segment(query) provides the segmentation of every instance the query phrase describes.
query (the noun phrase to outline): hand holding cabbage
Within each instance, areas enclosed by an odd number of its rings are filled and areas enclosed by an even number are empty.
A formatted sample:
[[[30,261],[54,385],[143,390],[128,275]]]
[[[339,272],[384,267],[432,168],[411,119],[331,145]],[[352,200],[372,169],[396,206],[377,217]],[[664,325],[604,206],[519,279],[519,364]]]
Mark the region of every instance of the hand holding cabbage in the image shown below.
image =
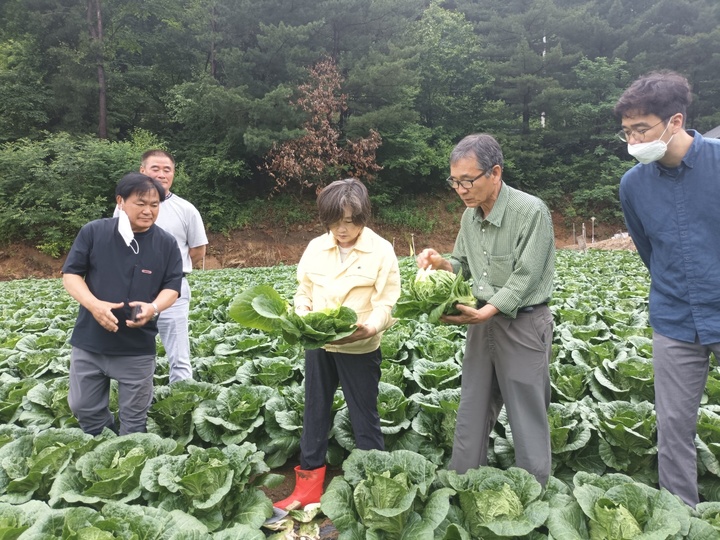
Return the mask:
[[[457,315],[461,312],[455,307],[458,303],[473,307],[476,305],[476,300],[472,293],[469,282],[464,280],[461,272],[457,274],[444,270],[419,269],[415,277],[402,292],[400,297],[393,310],[393,316],[400,318],[417,318],[421,315],[427,314],[429,323],[437,324],[442,315]]]

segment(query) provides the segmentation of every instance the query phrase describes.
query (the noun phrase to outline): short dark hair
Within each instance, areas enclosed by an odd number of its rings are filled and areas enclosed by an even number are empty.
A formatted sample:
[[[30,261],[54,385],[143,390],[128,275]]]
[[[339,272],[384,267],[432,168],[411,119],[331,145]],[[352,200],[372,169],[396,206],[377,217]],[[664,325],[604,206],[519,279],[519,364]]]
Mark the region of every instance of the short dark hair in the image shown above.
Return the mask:
[[[452,151],[449,160],[451,166],[460,160],[469,157],[474,157],[477,163],[478,168],[483,171],[490,171],[495,165],[499,165],[502,169],[504,164],[503,155],[501,148],[497,140],[491,135],[484,133],[467,135],[458,143]]]
[[[143,153],[141,157],[141,164],[144,164],[147,159],[151,157],[157,156],[161,156],[169,158],[175,167],[175,160],[173,156],[168,152],[164,150],[160,149],[150,149]]]
[[[125,199],[134,194],[141,195],[155,190],[157,191],[161,202],[165,200],[166,194],[165,190],[160,182],[150,177],[138,172],[132,172],[123,176],[116,186],[115,194]]]
[[[365,226],[370,220],[371,214],[371,208],[368,190],[364,184],[355,178],[348,178],[332,182],[320,191],[317,198],[317,205],[320,222],[328,232],[331,225],[343,219],[346,208],[351,210],[353,225]]]
[[[692,99],[691,87],[687,79],[683,76],[673,71],[667,70],[662,70],[649,73],[639,78],[628,87],[618,100],[613,111],[618,118],[640,115],[655,115],[664,121],[679,113],[686,119],[687,109],[691,103]]]

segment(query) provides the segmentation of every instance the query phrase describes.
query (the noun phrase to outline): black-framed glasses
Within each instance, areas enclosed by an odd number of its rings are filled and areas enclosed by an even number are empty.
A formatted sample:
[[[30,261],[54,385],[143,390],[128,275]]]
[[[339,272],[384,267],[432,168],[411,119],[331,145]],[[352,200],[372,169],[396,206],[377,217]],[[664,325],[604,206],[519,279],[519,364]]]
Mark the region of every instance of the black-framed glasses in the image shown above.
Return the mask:
[[[617,133],[617,137],[624,142],[628,142],[630,138],[634,136],[636,140],[640,142],[644,142],[645,134],[652,129],[656,127],[667,120],[663,119],[654,125],[647,128],[633,129],[622,129]]]
[[[468,190],[472,188],[475,181],[476,181],[489,172],[487,171],[483,171],[478,175],[474,178],[470,180],[456,180],[450,175],[446,180],[447,185],[453,189],[457,189],[461,187]]]

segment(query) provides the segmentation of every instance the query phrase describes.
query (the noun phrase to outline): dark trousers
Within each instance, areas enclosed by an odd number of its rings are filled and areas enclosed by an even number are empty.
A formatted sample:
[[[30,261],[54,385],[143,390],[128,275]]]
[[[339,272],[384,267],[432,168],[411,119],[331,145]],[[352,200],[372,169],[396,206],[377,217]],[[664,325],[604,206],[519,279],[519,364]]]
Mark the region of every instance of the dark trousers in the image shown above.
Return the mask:
[[[140,356],[108,356],[73,347],[71,356],[68,403],[84,432],[94,435],[100,434],[105,427],[115,429],[113,415],[109,409],[110,379],[118,380],[120,435],[146,431],[147,414],[153,400],[153,377],[156,363],[155,354]]]
[[[552,314],[546,305],[528,313],[518,313],[516,320],[497,315],[484,323],[470,325],[468,329],[461,384],[461,398],[458,411],[452,456],[449,468],[463,474],[469,469],[487,464],[489,437],[504,403],[506,408],[515,447],[516,466],[528,470],[543,486],[547,482],[551,469],[550,433],[547,415],[551,392],[549,372],[553,326]]]
[[[331,417],[331,410],[335,392],[340,382],[348,408],[357,448],[365,450],[375,449],[384,450],[384,442],[380,427],[380,419],[377,408],[378,387],[381,371],[381,354],[380,349],[364,354],[347,354],[327,351],[323,349],[305,350],[305,405],[303,427],[300,446],[301,450],[300,466],[304,470],[312,470],[324,466],[327,451]]]

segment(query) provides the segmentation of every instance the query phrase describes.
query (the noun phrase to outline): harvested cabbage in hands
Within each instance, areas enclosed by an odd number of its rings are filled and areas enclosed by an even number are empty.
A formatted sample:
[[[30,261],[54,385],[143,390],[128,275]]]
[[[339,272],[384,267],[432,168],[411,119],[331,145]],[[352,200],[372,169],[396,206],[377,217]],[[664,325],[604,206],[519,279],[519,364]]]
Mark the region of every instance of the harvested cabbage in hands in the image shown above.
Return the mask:
[[[319,348],[330,342],[349,336],[357,330],[357,314],[350,308],[343,306],[331,309],[310,312],[302,316],[296,313],[284,299],[270,285],[256,285],[237,295],[230,304],[228,314],[234,320],[244,326],[273,333],[280,333],[285,341],[291,344],[299,343],[306,349]]]
[[[417,318],[423,314],[427,314],[429,322],[436,324],[442,315],[454,315],[460,313],[455,306],[458,303],[474,307],[476,304],[476,300],[472,293],[470,283],[464,280],[461,273],[455,274],[446,270],[419,269],[414,279],[402,290],[401,295],[393,310],[393,316],[400,318]]]

